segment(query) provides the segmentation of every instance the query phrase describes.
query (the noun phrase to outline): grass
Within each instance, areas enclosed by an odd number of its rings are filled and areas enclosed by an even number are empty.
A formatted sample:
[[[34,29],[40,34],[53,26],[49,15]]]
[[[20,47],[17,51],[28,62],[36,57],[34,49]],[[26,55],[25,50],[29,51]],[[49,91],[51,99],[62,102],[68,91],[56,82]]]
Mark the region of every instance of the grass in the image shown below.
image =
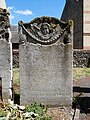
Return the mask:
[[[19,104],[20,103],[19,99],[20,101],[19,97],[20,99],[20,82],[19,73],[19,69],[18,68],[14,68],[13,71],[13,81],[14,95],[14,102]]]
[[[90,68],[73,68],[73,79],[75,80],[76,79],[80,79],[81,78],[90,76]]]
[[[14,85],[19,85],[20,83],[20,81],[19,78],[20,80],[19,75],[19,69],[18,68],[14,68],[13,71],[13,81]]]

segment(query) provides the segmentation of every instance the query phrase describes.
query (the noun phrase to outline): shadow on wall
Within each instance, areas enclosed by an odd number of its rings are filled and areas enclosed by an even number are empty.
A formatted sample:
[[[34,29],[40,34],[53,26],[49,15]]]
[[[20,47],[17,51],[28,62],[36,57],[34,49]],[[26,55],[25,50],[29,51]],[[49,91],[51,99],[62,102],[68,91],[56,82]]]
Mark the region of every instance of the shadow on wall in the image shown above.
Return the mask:
[[[20,105],[20,94],[14,94],[14,104],[16,104]]]
[[[90,59],[89,57],[87,67],[90,68]]]

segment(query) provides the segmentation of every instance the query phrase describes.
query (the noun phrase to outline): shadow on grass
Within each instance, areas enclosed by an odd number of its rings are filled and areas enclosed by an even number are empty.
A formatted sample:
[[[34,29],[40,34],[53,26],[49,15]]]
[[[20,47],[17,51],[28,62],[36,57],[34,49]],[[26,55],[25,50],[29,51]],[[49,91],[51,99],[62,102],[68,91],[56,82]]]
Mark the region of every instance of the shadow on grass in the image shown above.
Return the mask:
[[[16,104],[20,105],[20,94],[18,94],[14,93],[14,104]]]

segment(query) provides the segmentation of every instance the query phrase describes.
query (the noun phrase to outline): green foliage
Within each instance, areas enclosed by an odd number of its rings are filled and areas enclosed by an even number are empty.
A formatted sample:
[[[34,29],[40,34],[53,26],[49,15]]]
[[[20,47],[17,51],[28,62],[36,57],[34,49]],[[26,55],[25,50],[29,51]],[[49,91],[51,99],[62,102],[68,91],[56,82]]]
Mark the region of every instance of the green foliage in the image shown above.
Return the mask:
[[[33,104],[26,106],[26,111],[29,112],[33,112],[34,113],[39,115],[35,117],[35,120],[52,120],[52,117],[48,116],[46,112],[47,112],[47,107],[41,104],[33,103],[35,104]]]
[[[46,106],[45,106],[41,104],[40,105],[36,103],[26,106],[26,111],[29,112],[33,112],[41,115],[45,112],[47,111],[47,110]]]
[[[23,106],[25,109],[21,109],[20,106],[19,106],[15,104],[8,104],[2,103],[2,109],[0,111],[0,115],[1,119],[5,119],[3,117],[7,118],[8,120],[10,117],[10,120],[22,120],[20,119],[25,120],[27,119],[30,120],[28,119],[33,120],[53,120],[52,117],[48,116],[47,113],[47,107],[41,104],[37,104],[35,103],[31,105],[25,106],[27,107]],[[10,116],[8,116],[8,113],[10,113]]]

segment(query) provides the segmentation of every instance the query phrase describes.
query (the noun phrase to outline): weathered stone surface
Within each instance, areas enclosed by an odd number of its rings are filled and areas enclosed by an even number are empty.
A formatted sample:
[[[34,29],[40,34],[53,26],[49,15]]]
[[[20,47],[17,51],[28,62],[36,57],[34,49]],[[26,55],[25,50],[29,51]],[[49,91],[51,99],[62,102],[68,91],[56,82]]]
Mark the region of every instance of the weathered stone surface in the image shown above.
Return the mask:
[[[0,39],[0,76],[2,79],[2,98],[4,99],[8,99],[10,95],[9,91],[10,83],[11,76],[10,67],[10,44],[3,39]]]
[[[6,8],[6,4],[5,0],[1,0],[0,3],[0,72],[1,86],[0,85],[1,91],[0,89],[1,94],[1,98],[5,101],[6,100],[7,102],[9,98],[12,98],[12,45],[10,39],[11,39],[10,24],[9,17],[10,13]]]
[[[72,54],[72,40],[70,28],[70,24],[66,23],[59,23],[59,19],[58,21],[59,25],[58,23],[59,28],[58,30],[53,28],[52,32],[53,31],[55,30],[55,32],[54,34],[46,32],[44,33],[40,30],[39,29],[39,33],[37,29],[33,34],[33,32],[28,30],[28,26],[29,28],[33,21],[28,24],[25,24],[21,23],[19,27],[20,31],[19,30],[20,40],[19,52],[20,66],[20,100],[21,104],[29,104],[35,102],[43,103],[43,104],[55,106],[64,105],[71,105],[72,101]],[[52,23],[48,20],[46,19],[51,19],[52,18],[43,17],[42,18],[40,18],[41,22],[39,24],[37,21],[37,25],[39,25],[34,27],[36,28],[40,25],[44,23],[43,22],[47,22],[51,24]],[[58,39],[53,35],[57,35],[60,33],[60,29],[62,32],[65,26],[65,30],[63,33],[63,37],[61,36],[60,35]],[[53,23],[56,27],[57,20],[53,19]],[[50,41],[54,38],[55,37],[54,43]],[[43,35],[44,36],[40,37],[42,33]],[[48,43],[49,44],[44,44],[44,43]],[[41,29],[43,27],[39,28]],[[44,37],[44,39],[41,38]],[[39,19],[34,19],[37,20]],[[60,28],[61,25],[61,30]],[[62,27],[63,25],[63,29]],[[49,40],[48,38],[49,36]]]
[[[26,42],[34,43],[34,44],[38,43],[44,45],[49,45],[55,43],[59,41],[61,43],[68,44],[66,43],[71,43],[72,41],[71,35],[72,33],[71,31],[73,22],[74,21],[70,20],[66,23],[67,22],[63,22],[59,20],[58,19],[53,17],[49,17],[43,16],[44,17],[37,18],[33,20],[29,23],[25,23],[22,21],[19,22],[19,30],[20,38],[19,43],[22,44]],[[60,38],[64,36],[64,38],[60,39]]]
[[[25,45],[21,45],[20,48],[20,88],[21,104],[26,104],[34,102],[39,102],[50,105],[70,105],[72,100],[72,58],[72,49],[71,44],[64,45],[64,44],[59,45],[45,46],[38,45],[32,44],[28,44],[28,43]]]
[[[11,37],[10,34],[11,36],[10,31],[10,25],[9,16],[10,14],[8,10],[6,9],[0,8],[0,40],[1,38],[6,40],[8,43],[10,39],[9,38]]]

